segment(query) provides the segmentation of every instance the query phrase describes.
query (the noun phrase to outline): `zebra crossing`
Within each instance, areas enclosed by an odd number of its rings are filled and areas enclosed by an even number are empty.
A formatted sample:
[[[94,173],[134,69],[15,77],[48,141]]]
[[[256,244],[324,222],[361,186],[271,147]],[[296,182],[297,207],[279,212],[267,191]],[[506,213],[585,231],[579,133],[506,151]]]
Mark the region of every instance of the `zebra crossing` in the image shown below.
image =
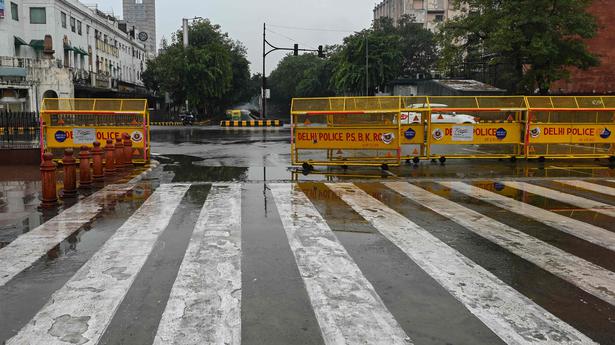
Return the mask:
[[[288,344],[273,340],[278,329],[297,333],[292,343],[301,344],[484,344],[615,344],[615,252],[615,211],[615,182],[606,180],[504,181],[500,183],[444,180],[429,182],[384,181],[379,183],[269,183],[260,191],[241,183],[214,183],[204,186],[174,183],[160,185],[59,288],[48,288],[47,302],[23,323],[11,322],[9,296],[28,300],[16,288],[30,277],[30,269],[51,249],[97,217],[110,200],[118,199],[134,188],[134,184],[108,186],[35,229],[20,236],[0,251],[0,316],[10,324],[0,326],[0,344],[103,344],[114,328],[113,321],[144,269],[156,270],[148,265],[161,244],[162,233],[178,231],[173,220],[185,203],[193,202],[199,211],[166,298],[149,303],[163,303],[160,314],[139,315],[134,324],[154,323],[156,331],[148,339],[132,339],[130,344]],[[246,240],[245,234],[273,235],[249,221],[262,212],[263,223],[282,228],[285,246],[268,249],[291,261],[297,273],[277,272],[277,262],[266,262],[269,275],[285,274],[281,281],[299,281],[303,289],[289,293],[296,302],[308,304],[310,312],[298,316],[313,321],[318,330],[310,332],[307,327],[288,330],[291,308],[280,310],[277,316],[264,306],[260,309],[244,298],[254,281],[245,279],[254,244]],[[440,315],[421,315],[427,308],[402,296],[390,295],[383,286],[395,287],[402,278],[402,272],[389,272],[384,283],[367,267],[360,251],[348,249],[357,240],[362,251],[382,253],[384,242],[404,257],[403,265],[414,265],[428,277],[425,287],[451,297],[448,301],[430,300],[434,294],[406,285],[397,288],[424,294],[425,303],[440,306],[443,320],[448,313],[463,316],[473,328],[448,331],[465,323],[443,325],[436,331],[422,327],[398,311],[403,309],[415,319],[435,320]],[[245,324],[246,314],[273,320],[280,327],[269,329],[270,339],[251,336],[254,323]],[[251,201],[261,192],[265,209],[256,208]],[[482,255],[494,255],[502,260],[486,261]],[[459,332],[468,334],[468,339],[454,339]],[[580,246],[580,250],[569,251],[570,243]],[[376,263],[386,269],[387,257]],[[61,262],[47,268],[62,270]],[[481,247],[475,243],[487,243],[483,254]],[[575,211],[561,212],[563,206]]]

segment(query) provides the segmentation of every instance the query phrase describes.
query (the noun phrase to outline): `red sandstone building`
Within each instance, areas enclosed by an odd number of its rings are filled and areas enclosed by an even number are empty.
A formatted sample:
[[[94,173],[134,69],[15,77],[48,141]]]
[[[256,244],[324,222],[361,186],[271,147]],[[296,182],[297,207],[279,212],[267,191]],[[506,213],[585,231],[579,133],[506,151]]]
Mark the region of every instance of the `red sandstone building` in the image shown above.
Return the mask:
[[[590,51],[600,57],[601,61],[600,66],[585,71],[576,69],[571,69],[570,79],[556,82],[552,86],[550,91],[554,94],[615,94],[615,0],[594,0],[589,10],[596,17],[599,28],[597,36],[587,42]]]

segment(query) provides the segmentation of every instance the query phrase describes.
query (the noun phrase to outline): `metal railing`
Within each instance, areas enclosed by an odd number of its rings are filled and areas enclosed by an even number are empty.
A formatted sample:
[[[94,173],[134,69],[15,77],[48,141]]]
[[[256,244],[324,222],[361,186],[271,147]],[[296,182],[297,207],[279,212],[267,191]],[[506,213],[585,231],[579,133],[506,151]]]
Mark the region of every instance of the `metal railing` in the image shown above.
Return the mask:
[[[36,148],[40,146],[40,134],[39,115],[34,112],[14,112],[0,111],[0,149],[11,149]]]

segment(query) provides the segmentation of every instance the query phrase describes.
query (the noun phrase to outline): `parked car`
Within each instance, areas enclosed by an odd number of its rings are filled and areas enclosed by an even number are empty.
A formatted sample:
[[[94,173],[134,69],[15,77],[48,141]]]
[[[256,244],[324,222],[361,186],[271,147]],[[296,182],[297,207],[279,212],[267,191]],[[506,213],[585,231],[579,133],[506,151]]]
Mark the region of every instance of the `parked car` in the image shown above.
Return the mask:
[[[433,112],[431,116],[431,123],[441,123],[464,124],[475,124],[479,122],[477,120],[474,116],[465,114],[458,114],[455,112]],[[401,123],[405,124],[422,123],[422,113],[418,112],[401,112]],[[445,104],[431,104],[431,108],[445,108],[449,106]],[[412,104],[410,108],[422,108],[425,106],[422,104]]]

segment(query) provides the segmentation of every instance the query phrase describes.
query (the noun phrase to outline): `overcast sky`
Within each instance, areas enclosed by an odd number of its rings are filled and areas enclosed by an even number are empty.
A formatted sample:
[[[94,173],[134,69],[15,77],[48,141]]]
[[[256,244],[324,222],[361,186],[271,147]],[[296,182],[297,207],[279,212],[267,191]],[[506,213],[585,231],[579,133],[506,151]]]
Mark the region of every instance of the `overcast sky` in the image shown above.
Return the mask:
[[[376,0],[157,0],[157,34],[158,44],[163,36],[170,40],[172,33],[180,28],[182,18],[199,16],[207,18],[222,26],[223,31],[228,32],[233,39],[242,41],[247,48],[252,72],[260,72],[262,68],[262,28],[264,21],[269,25],[268,40],[275,45],[291,47],[295,40],[303,47],[316,48],[320,45],[340,43],[350,33],[337,31],[358,31],[370,25],[373,18],[373,10]],[[112,9],[117,16],[122,16],[122,0],[95,0],[98,4],[100,9],[106,12]],[[278,61],[284,56],[284,52],[274,52],[267,57],[267,75],[276,66]],[[297,30],[278,26],[319,29],[324,31]],[[86,3],[91,3],[87,0],[80,0]]]

